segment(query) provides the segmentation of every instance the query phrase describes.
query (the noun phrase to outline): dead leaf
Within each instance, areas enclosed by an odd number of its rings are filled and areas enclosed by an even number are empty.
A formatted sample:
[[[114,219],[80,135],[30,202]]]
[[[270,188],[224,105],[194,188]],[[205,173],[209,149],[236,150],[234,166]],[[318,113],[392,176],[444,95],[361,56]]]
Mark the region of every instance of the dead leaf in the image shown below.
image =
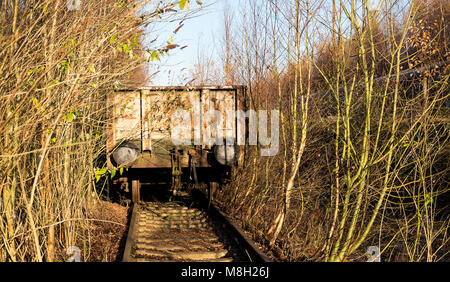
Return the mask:
[[[175,35],[184,25],[185,24],[181,24],[174,32]]]

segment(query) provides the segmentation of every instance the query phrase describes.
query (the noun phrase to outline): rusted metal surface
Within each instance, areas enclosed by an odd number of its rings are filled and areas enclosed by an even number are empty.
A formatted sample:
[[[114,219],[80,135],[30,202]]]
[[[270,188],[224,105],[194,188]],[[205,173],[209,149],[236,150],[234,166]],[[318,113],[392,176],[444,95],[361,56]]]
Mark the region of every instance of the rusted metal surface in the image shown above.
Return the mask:
[[[122,141],[131,140],[140,148],[141,155],[129,168],[170,168],[170,152],[174,145],[171,137],[173,126],[184,127],[171,121],[177,111],[182,110],[189,112],[191,122],[190,127],[186,126],[185,136],[193,142],[197,141],[198,146],[190,145],[183,145],[186,152],[193,150],[211,150],[211,145],[208,141],[208,136],[215,138],[219,136],[236,140],[239,134],[245,134],[244,130],[238,130],[235,113],[237,109],[244,110],[243,104],[245,93],[245,87],[149,87],[132,90],[124,90],[116,92],[112,92],[108,95],[109,113],[109,126],[107,148],[109,155]],[[198,158],[202,159],[197,162],[199,167],[210,166],[204,153],[200,152]],[[211,115],[212,111],[219,111],[223,117],[222,121],[216,120],[216,115]],[[187,167],[189,157],[186,153],[182,161],[183,167]],[[234,117],[227,122],[227,115]],[[113,167],[112,163],[108,162],[109,168]],[[210,125],[216,122],[216,126]]]
[[[141,95],[139,91],[133,92],[124,92],[119,95],[110,95],[108,98],[108,102],[112,106],[110,112],[112,120],[112,129],[111,134],[108,139],[108,150],[112,151],[115,146],[126,140],[133,140],[141,138],[140,101],[140,97]]]
[[[251,240],[247,238],[243,231],[225,215],[211,204],[207,210],[204,199],[202,207],[196,207],[178,202],[150,203],[141,203],[134,206],[123,259],[124,262],[246,262],[271,262],[272,260],[259,250]]]
[[[145,148],[150,151],[153,151],[152,140],[154,140],[154,146],[157,147],[159,142],[166,143],[171,140],[171,119],[174,115],[176,111],[181,110],[189,111],[193,108],[195,103],[199,101],[200,91],[193,90],[189,91],[178,91],[174,90],[170,91],[154,91],[144,90],[142,93],[142,101],[143,125],[145,130],[143,139],[146,144]],[[191,127],[195,126],[192,122]]]

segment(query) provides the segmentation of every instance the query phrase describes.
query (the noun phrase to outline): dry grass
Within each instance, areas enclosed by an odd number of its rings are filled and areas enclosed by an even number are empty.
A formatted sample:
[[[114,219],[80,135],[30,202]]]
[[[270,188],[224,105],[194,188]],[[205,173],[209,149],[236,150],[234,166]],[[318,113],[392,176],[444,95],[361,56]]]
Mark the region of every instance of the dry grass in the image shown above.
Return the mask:
[[[129,208],[109,202],[101,201],[89,208],[88,219],[93,220],[87,225],[89,235],[86,242],[83,242],[83,246],[87,243],[87,253],[83,261],[94,262],[120,262],[122,259],[123,251],[125,246],[127,234],[129,216],[132,212]]]
[[[381,9],[376,20],[375,11],[367,9],[367,1],[274,1],[262,3],[251,1],[241,13],[241,22],[226,30],[244,30],[229,37],[233,56],[224,58],[226,71],[242,74],[234,83],[249,84],[249,107],[257,109],[279,109],[281,113],[280,153],[272,158],[260,158],[258,148],[248,147],[246,165],[234,174],[233,182],[224,188],[218,199],[233,216],[277,257],[289,261],[366,261],[365,252],[369,246],[379,246],[384,260],[441,261],[448,251],[450,215],[448,211],[449,125],[444,116],[448,115],[448,54],[448,28],[449,2],[439,0],[399,2],[386,1],[387,9]],[[446,62],[436,71],[424,70],[413,79],[402,76],[402,71],[417,67],[424,67],[435,62]],[[375,78],[388,75],[379,81]]]
[[[106,94],[129,83],[141,85],[142,72],[149,60],[145,54],[153,54],[153,58],[166,54],[162,46],[141,46],[144,39],[143,28],[168,18],[182,17],[182,13],[166,13],[166,9],[177,6],[179,1],[166,1],[152,2],[150,6],[148,1],[126,1],[104,0],[81,1],[81,10],[68,10],[66,0],[45,0],[29,1],[7,0],[0,3],[0,261],[59,261],[64,259],[66,248],[83,243],[82,251],[87,259],[114,260],[110,253],[115,247],[109,245],[94,257],[89,255],[88,246],[89,233],[94,231],[87,216],[101,189],[95,182],[95,172],[105,171],[104,176],[109,176],[105,168],[106,121]]]

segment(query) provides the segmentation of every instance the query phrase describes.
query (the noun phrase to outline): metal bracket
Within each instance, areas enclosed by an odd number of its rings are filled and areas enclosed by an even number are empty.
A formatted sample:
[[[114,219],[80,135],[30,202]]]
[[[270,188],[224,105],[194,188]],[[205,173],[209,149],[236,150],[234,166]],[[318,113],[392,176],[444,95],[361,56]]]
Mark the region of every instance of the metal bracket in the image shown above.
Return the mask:
[[[172,177],[172,185],[171,190],[172,188],[172,194],[175,196],[177,193],[177,191],[181,190],[182,186],[181,175],[182,177],[181,161],[181,157],[180,152],[178,147],[171,152],[171,157]]]

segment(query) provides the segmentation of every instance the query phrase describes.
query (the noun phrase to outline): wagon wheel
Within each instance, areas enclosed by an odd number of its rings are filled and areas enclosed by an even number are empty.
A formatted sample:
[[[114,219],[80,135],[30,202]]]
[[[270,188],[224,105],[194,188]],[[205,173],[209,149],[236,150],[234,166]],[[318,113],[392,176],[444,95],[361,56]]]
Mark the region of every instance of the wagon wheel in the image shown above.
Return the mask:
[[[140,200],[140,187],[141,189],[140,181],[138,180],[133,180],[132,183],[132,202],[134,203],[138,203]]]

